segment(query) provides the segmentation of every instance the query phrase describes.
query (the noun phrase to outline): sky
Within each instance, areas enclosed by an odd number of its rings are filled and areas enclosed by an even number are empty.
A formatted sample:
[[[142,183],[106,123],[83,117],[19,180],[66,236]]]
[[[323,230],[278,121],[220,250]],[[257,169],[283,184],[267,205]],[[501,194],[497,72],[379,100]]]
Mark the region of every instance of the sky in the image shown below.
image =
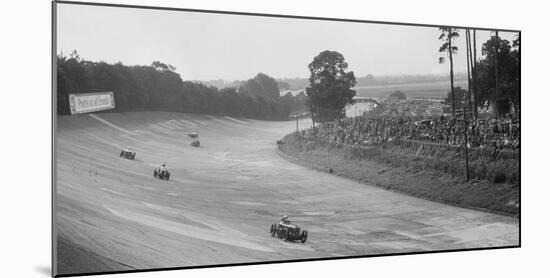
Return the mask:
[[[356,77],[372,74],[376,76],[410,74],[449,74],[449,64],[439,64],[438,58],[442,55],[437,51],[443,42],[438,39],[440,32],[436,27],[422,27],[368,23],[358,23],[206,13],[91,6],[67,4],[58,4],[57,19],[57,52],[68,56],[75,49],[83,59],[112,63],[121,62],[126,65],[148,65],[157,60],[174,66],[184,80],[207,80],[222,79],[227,81],[248,79],[261,72],[276,78],[309,77],[308,65],[316,55],[325,50],[337,51],[344,55],[350,70],[354,71]],[[459,30],[461,36],[453,42],[460,48],[455,58],[455,72],[466,72],[465,30]],[[477,31],[478,55],[481,55],[481,46],[492,34],[488,31]],[[517,33],[498,32],[502,39],[512,40]]]

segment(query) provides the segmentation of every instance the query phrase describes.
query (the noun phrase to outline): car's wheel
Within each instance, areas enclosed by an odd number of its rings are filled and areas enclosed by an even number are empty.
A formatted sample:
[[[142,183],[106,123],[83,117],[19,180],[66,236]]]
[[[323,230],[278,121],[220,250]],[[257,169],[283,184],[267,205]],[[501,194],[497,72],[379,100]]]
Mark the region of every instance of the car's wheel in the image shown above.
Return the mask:
[[[273,224],[272,223],[270,232],[272,236],[273,238],[276,234],[277,230],[276,224]]]
[[[308,234],[307,230],[303,230],[301,236],[301,242],[304,243],[306,242],[308,235]]]

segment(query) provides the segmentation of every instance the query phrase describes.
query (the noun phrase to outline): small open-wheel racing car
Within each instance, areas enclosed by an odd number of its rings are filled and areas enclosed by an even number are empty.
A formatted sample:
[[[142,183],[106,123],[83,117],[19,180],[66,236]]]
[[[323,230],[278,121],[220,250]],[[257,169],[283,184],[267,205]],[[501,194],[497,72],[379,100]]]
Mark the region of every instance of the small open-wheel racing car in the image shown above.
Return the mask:
[[[188,132],[188,137],[192,138],[194,140],[191,142],[191,146],[198,147],[200,146],[199,135],[197,133],[193,132],[189,133]]]
[[[120,153],[120,157],[122,157],[126,159],[134,160],[135,158],[136,152],[128,151],[130,150],[122,150]]]
[[[170,176],[170,172],[167,170],[162,171],[160,168],[155,168],[153,174],[154,178],[156,178],[165,180],[169,180]]]
[[[196,139],[191,142],[191,146],[198,147],[200,146],[200,141],[197,139]]]
[[[286,241],[293,241],[298,240],[305,244],[308,237],[308,231],[305,229],[301,229],[299,226],[290,224],[284,224],[276,223],[271,225],[270,233],[274,237],[276,236]]]

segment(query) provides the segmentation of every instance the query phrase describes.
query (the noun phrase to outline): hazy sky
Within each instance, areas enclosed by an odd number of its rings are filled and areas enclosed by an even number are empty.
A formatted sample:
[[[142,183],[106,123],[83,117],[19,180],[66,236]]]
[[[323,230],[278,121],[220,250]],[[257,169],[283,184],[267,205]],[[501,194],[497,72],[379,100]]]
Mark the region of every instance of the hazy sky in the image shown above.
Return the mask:
[[[421,27],[280,18],[137,9],[58,4],[58,53],[63,52],[66,56],[76,49],[82,58],[93,61],[118,62],[128,65],[149,65],[156,60],[173,65],[184,80],[208,80],[212,79],[237,80],[249,79],[261,71],[275,78],[294,77],[307,77],[309,73],[307,66],[317,54],[325,50],[334,50],[342,53],[356,76],[373,75],[423,74],[448,74],[449,64],[438,64],[438,49],[442,42],[438,40],[439,30],[434,27]],[[461,37],[454,42],[460,48],[455,60],[455,72],[466,72],[464,29],[460,31]],[[489,38],[489,31],[478,31],[477,39],[478,47]],[[498,32],[503,39],[512,40],[517,33]]]

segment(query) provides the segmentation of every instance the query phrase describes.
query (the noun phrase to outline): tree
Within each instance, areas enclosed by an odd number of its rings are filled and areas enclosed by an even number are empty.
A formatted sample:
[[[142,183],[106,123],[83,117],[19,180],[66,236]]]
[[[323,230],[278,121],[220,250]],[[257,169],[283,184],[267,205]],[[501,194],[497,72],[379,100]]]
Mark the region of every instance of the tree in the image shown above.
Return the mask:
[[[263,73],[258,73],[254,78],[259,84],[261,86],[262,90],[263,96],[269,99],[275,99],[279,97],[279,87],[277,81],[273,78]]]
[[[116,105],[115,112],[134,111],[158,111],[181,112],[255,118],[256,119],[287,120],[293,105],[304,103],[299,98],[283,101],[278,97],[272,98],[261,96],[251,97],[246,94],[238,94],[235,88],[220,89],[197,82],[183,81],[173,66],[156,61],[148,66],[126,66],[121,63],[111,64],[104,62],[94,62],[81,59],[76,50],[68,57],[61,55],[57,57],[57,83],[56,106],[58,115],[65,115],[70,113],[69,94],[78,94],[103,91],[113,91]],[[260,75],[254,80],[262,92],[271,92],[271,96],[278,96],[278,88],[273,80],[265,75]]]
[[[507,114],[513,105],[515,111],[519,111],[520,93],[519,83],[520,63],[518,52],[515,52],[508,40],[498,38],[497,44],[497,37],[492,37],[482,45],[482,54],[485,57],[477,63],[476,69],[479,103],[480,106],[492,106],[499,110],[499,114]],[[497,79],[495,66],[498,64],[498,103],[496,98],[497,94],[496,89]],[[498,52],[496,48],[498,44]]]
[[[258,97],[261,96],[270,99],[275,99],[279,97],[279,85],[275,79],[263,73],[258,73],[255,77],[246,81],[239,89],[240,92],[249,94],[254,97]]]
[[[446,97],[443,102],[444,106],[448,108],[448,107],[452,107],[453,102],[454,103],[456,108],[459,109],[467,109],[469,105],[467,97],[469,93],[468,90],[465,89],[459,86],[454,88],[454,95],[451,92],[448,92]],[[454,100],[453,101],[453,96],[454,96]]]
[[[390,98],[395,98],[399,100],[405,100],[406,98],[406,96],[404,92],[398,90],[394,91],[394,92],[390,94]]]
[[[278,85],[279,89],[286,90],[290,90],[290,84],[287,82],[279,80],[277,80]]]
[[[450,65],[450,71],[451,91],[451,95],[455,96],[454,95],[454,84],[453,61],[453,55],[458,51],[458,47],[452,45],[454,38],[458,37],[459,33],[457,32],[456,28],[448,27],[438,27],[441,32],[439,39],[445,42],[440,46],[439,51],[440,53],[444,53],[448,56]],[[455,117],[455,105],[453,101],[451,104],[453,117]],[[445,56],[441,56],[439,59],[439,63],[441,64],[445,63]],[[456,98],[452,97],[452,101]]]
[[[513,41],[511,54],[513,63],[514,64],[512,76],[513,80],[512,80],[510,85],[515,92],[512,97],[512,104],[514,105],[514,109],[516,113],[520,112],[520,67],[521,62],[520,47],[521,42],[520,41],[520,34],[518,33]]]
[[[357,84],[361,86],[363,86],[376,85],[378,82],[374,76],[375,75],[369,74],[365,75],[367,76],[357,78]]]
[[[309,85],[306,89],[306,93],[308,97],[307,105],[310,109],[313,121],[324,122],[342,118],[345,117],[345,106],[354,103],[353,98],[356,93],[352,88],[356,85],[356,80],[353,71],[347,71],[348,67],[343,55],[335,51],[325,50],[315,57],[308,67],[310,71]]]
[[[175,67],[169,64],[166,64],[159,61],[155,61],[150,65],[157,70],[166,71],[175,71],[176,69]]]

